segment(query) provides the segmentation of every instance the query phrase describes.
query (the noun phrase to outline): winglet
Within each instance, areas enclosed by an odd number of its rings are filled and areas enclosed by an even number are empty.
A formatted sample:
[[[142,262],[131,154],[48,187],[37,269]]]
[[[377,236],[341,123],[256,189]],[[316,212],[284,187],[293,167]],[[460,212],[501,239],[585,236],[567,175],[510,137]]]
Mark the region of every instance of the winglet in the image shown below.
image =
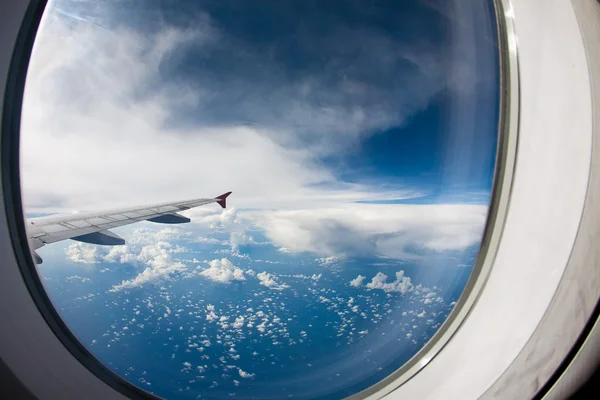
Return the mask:
[[[218,204],[223,208],[226,208],[226,198],[232,193],[231,191],[226,193],[225,193],[215,198],[216,199]]]

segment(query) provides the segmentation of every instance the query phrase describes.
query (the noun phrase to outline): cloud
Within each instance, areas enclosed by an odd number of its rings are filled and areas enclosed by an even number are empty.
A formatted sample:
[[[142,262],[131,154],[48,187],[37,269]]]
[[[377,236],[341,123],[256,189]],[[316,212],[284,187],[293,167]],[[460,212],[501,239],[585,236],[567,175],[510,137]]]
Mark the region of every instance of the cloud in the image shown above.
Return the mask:
[[[83,277],[76,275],[72,276],[69,276],[65,279],[68,281],[78,281],[83,283],[86,282],[91,282],[91,280],[90,279],[86,277]]]
[[[339,262],[339,257],[333,256],[328,256],[330,257],[325,257],[319,258],[315,260],[319,265],[324,266],[328,266],[333,265]]]
[[[38,37],[29,73],[23,111],[22,138],[22,170],[25,201],[29,207],[46,206],[51,209],[95,208],[101,205],[139,204],[217,194],[234,187],[238,196],[262,193],[261,197],[274,193],[276,189],[268,182],[277,182],[280,190],[295,192],[302,186],[332,179],[330,174],[315,167],[308,152],[284,148],[265,135],[264,129],[241,126],[214,127],[200,126],[193,128],[175,127],[169,121],[173,109],[186,102],[194,105],[202,91],[193,90],[187,85],[172,83],[160,73],[162,63],[177,49],[187,43],[198,45],[203,33],[189,35],[172,28],[148,36],[121,28],[112,32],[91,25],[79,24],[69,27],[59,16],[49,19]],[[57,153],[67,145],[71,151],[57,163],[48,156]],[[207,174],[198,174],[212,164],[220,166]],[[48,185],[47,178],[61,176],[56,185]],[[206,193],[197,193],[200,186]],[[243,165],[244,174],[238,173]]]
[[[131,245],[147,245],[156,243],[158,241],[168,241],[178,239],[180,239],[185,236],[184,232],[182,228],[174,228],[170,227],[157,229],[151,229],[144,227],[139,227],[134,229],[132,233],[128,239],[127,243]]]
[[[65,210],[142,203],[217,194],[232,188],[238,201],[251,208],[295,208],[300,204],[411,197],[420,192],[408,187],[392,191],[364,184],[342,182],[336,172],[322,162],[323,157],[354,152],[361,141],[388,128],[401,125],[443,91],[457,87],[470,88],[476,74],[470,73],[456,85],[456,71],[463,71],[462,64],[476,64],[473,55],[455,54],[443,35],[435,40],[423,34],[415,45],[413,36],[391,35],[369,26],[353,27],[348,21],[332,20],[326,31],[306,29],[294,19],[289,36],[278,35],[271,44],[253,42],[238,29],[215,21],[206,13],[194,13],[192,29],[169,26],[163,21],[146,28],[127,26],[127,17],[103,27],[91,19],[78,18],[76,9],[64,14],[51,7],[39,32],[29,70],[23,108],[21,172],[25,203],[28,209]],[[284,56],[280,49],[293,47],[306,62]],[[68,146],[70,153],[57,161],[53,156]],[[406,23],[411,16],[398,15]]]
[[[203,276],[218,283],[228,284],[235,280],[240,281],[245,280],[244,273],[241,269],[232,264],[227,258],[222,258],[221,260],[215,259],[209,262],[210,267],[200,272],[199,275]]]
[[[429,205],[395,204],[341,204],[334,208],[289,211],[283,210],[268,212],[249,212],[246,217],[254,220],[256,224],[265,230],[265,234],[274,245],[295,252],[308,252],[325,256],[319,262],[326,265],[343,256],[375,256],[399,259],[410,258],[414,259],[424,252],[429,251],[437,252],[459,250],[475,245],[480,241],[487,215],[487,206],[480,205],[442,204]]]
[[[219,212],[207,213],[199,210],[195,212],[191,211],[192,214],[200,213],[200,218],[194,218],[194,225],[202,225],[210,227],[212,229],[221,229],[229,234],[229,243],[227,243],[231,248],[230,253],[235,256],[241,258],[248,257],[239,252],[240,245],[258,244],[248,232],[248,222],[238,217],[238,212],[236,207],[230,207]]]
[[[282,290],[290,287],[288,285],[283,283],[279,283],[277,277],[264,271],[255,275],[258,279],[260,284],[268,288],[275,290]]]
[[[284,275],[280,275],[280,276],[288,278],[293,278],[307,280],[319,281],[322,277],[322,273],[318,274],[308,275],[302,274]]]
[[[214,311],[209,311],[206,315],[206,319],[208,322],[212,322],[217,321],[219,317],[218,317]]]
[[[355,279],[351,280],[349,284],[354,287],[360,287],[365,279],[366,279],[366,277],[361,275],[358,275]]]
[[[65,251],[67,258],[74,262],[88,264],[95,264],[100,262],[99,259],[101,256],[99,251],[98,246],[84,245],[79,242],[77,242],[70,245]]]
[[[166,239],[176,238],[180,237],[180,232],[169,228],[158,230],[152,230],[145,228],[134,229],[131,233],[124,235],[128,244],[121,246],[100,246],[78,242],[73,243],[64,251],[68,259],[74,262],[87,264],[106,263],[120,263],[148,265],[158,265],[172,262],[172,254],[188,251],[183,247],[178,245],[172,246]]]
[[[254,374],[243,371],[241,368],[238,368],[238,372],[240,376],[240,377],[245,378],[252,378],[256,375]]]
[[[143,272],[139,274],[133,279],[123,281],[119,284],[112,287],[109,291],[116,292],[126,289],[138,288],[150,282],[155,282],[167,278],[176,273],[184,272],[188,269],[186,266],[180,263],[172,263],[165,259],[160,259],[151,266],[146,268]]]
[[[336,98],[316,101],[331,90],[321,87],[324,78],[301,78],[283,86],[284,82],[272,82],[273,88],[266,87],[266,81],[221,79],[228,87],[215,87],[199,73],[193,75],[199,81],[181,82],[181,76],[165,75],[176,54],[182,54],[192,46],[197,51],[229,45],[205,15],[194,30],[166,27],[155,32],[139,32],[117,25],[111,30],[80,21],[76,23],[51,12],[38,36],[28,75],[23,110],[21,167],[24,199],[28,210],[71,210],[146,203],[214,195],[229,189],[235,190],[237,200],[249,206],[270,207],[321,201],[328,198],[354,200],[386,196],[385,192],[357,184],[343,184],[320,162],[315,147],[297,146],[301,132],[313,132],[313,139],[329,137],[328,142],[344,143],[339,136],[351,131],[353,135],[382,128],[390,123],[379,105],[370,97],[357,97],[346,105],[350,91],[365,91],[358,82],[336,84]],[[273,92],[272,96],[255,95],[247,101],[239,101],[241,93]],[[187,108],[195,120],[186,122],[176,111]],[[243,115],[224,117],[236,112],[251,115],[256,123],[248,125]],[[69,153],[57,161],[54,156],[68,146]],[[401,109],[403,105],[393,102],[393,110]],[[222,104],[223,109],[215,110],[215,104]],[[331,147],[319,145],[321,152]],[[237,107],[230,107],[234,98]]]
[[[65,251],[68,258],[74,262],[90,264],[101,263],[119,263],[145,267],[137,276],[129,280],[124,280],[119,284],[113,286],[110,291],[114,292],[143,286],[145,284],[171,278],[177,274],[187,272],[188,268],[182,263],[173,259],[173,255],[186,249],[180,246],[175,246],[162,239],[175,236],[174,230],[168,229],[154,231],[146,229],[136,229],[129,235],[124,235],[130,244],[123,246],[98,246],[77,242],[70,245]]]
[[[102,260],[109,263],[132,263],[137,261],[138,259],[136,254],[134,254],[130,247],[126,245],[122,246],[115,246],[111,247],[107,254],[101,258]],[[97,248],[99,246],[93,246]]]
[[[233,327],[237,329],[243,327],[245,319],[243,316],[241,316],[236,318],[234,324],[233,322]]]
[[[386,292],[398,292],[404,294],[410,291],[414,290],[414,286],[410,277],[404,275],[404,271],[402,270],[397,272],[396,273],[396,278],[393,282],[387,283],[387,275],[381,272],[379,272],[372,278],[371,282],[366,284],[366,287],[370,289],[380,289]]]

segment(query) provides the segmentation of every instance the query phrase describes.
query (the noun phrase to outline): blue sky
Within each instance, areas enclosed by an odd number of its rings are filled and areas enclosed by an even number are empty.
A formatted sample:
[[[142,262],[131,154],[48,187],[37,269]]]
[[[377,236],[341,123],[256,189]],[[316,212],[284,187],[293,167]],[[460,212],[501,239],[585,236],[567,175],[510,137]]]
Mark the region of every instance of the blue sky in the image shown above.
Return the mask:
[[[492,182],[497,134],[498,98],[498,62],[491,5],[478,2],[344,2],[223,2],[201,1],[156,3],[133,1],[101,3],[65,0],[52,3],[38,35],[28,76],[23,112],[21,167],[25,209],[30,213],[81,211],[211,196],[232,190],[228,211],[200,209],[188,212],[195,226],[204,229],[220,222],[228,231],[231,249],[251,243],[259,233],[265,242],[294,253],[308,253],[321,257],[367,257],[417,260],[423,257],[417,249],[437,252],[458,251],[478,245],[483,230]]]
[[[121,135],[130,135],[133,128],[143,138],[167,137],[197,141],[232,167],[232,173],[241,171],[255,160],[230,159],[220,145],[216,150],[207,145],[216,139],[206,131],[225,131],[229,141],[240,142],[231,129],[247,129],[274,148],[254,149],[250,143],[239,144],[259,157],[264,151],[293,161],[290,173],[302,176],[296,184],[306,188],[351,187],[348,200],[352,200],[354,190],[368,193],[369,200],[393,199],[395,192],[402,198],[422,194],[436,202],[454,202],[472,195],[471,202],[487,203],[482,193],[490,191],[497,139],[498,71],[495,37],[489,33],[494,24],[486,5],[472,1],[459,5],[436,1],[418,2],[321,2],[289,2],[187,1],[153,3],[136,1],[96,4],[79,1],[57,1],[46,23],[46,40],[59,42],[61,38],[73,43],[63,51],[64,61],[46,67],[43,91],[59,102],[48,116],[62,138],[81,129],[66,117],[67,112],[87,115],[96,126],[101,118],[104,124],[83,134],[100,143],[101,139],[127,142]],[[47,188],[35,201],[58,207],[76,202]],[[135,115],[95,115],[89,108],[108,102]],[[29,147],[44,144],[32,134],[31,145],[24,149],[24,167],[45,162],[43,154],[29,162]],[[180,143],[161,143],[165,161],[177,157]],[[225,173],[220,179],[239,196],[247,194]],[[121,124],[120,133],[108,134],[107,118]],[[122,120],[146,119],[146,124],[122,124]],[[182,175],[179,169],[165,170],[164,176]],[[119,174],[116,168],[103,167],[105,175]],[[86,197],[93,188],[80,189],[79,197]],[[264,167],[274,169],[283,167],[276,162]],[[215,182],[203,183],[201,178],[199,185],[212,188]],[[354,201],[365,201],[364,196],[355,196]],[[161,200],[170,200],[163,190]],[[43,176],[40,166],[34,175]],[[159,197],[143,189],[151,198]],[[42,192],[39,181],[34,189]],[[141,65],[127,70],[134,62]],[[195,161],[194,168],[204,165]]]
[[[365,4],[361,1],[337,2],[209,2],[194,2],[191,13],[208,14],[212,25],[225,33],[225,38],[208,47],[186,49],[161,66],[164,75],[188,82],[214,81],[219,89],[205,113],[191,118],[191,124],[251,124],[279,126],[278,118],[289,111],[287,102],[274,102],[280,95],[301,97],[298,101],[324,108],[345,107],[368,113],[386,113],[384,121],[369,121],[371,116],[365,115],[359,140],[351,142],[343,152],[329,153],[319,159],[343,181],[416,186],[432,192],[464,192],[490,189],[496,143],[498,84],[497,60],[494,47],[487,47],[485,54],[477,54],[473,49],[481,49],[481,44],[459,54],[470,73],[467,83],[453,73],[452,37],[448,33],[456,23],[436,10],[418,3],[390,1]],[[300,131],[295,146],[311,144],[324,133],[341,134],[327,125],[324,132],[304,121],[284,118],[285,129]],[[160,11],[161,21],[182,21],[182,12],[188,12],[186,7]],[[265,114],[257,114],[251,104],[265,102],[273,108]],[[307,81],[317,84],[304,92],[298,86]],[[231,81],[240,83],[240,88],[231,92]],[[481,34],[478,40],[483,43],[491,39]],[[291,87],[288,91],[279,92],[279,87]],[[180,118],[189,119],[189,114],[183,112]],[[236,107],[229,107],[235,95]],[[415,54],[408,58],[402,50]]]

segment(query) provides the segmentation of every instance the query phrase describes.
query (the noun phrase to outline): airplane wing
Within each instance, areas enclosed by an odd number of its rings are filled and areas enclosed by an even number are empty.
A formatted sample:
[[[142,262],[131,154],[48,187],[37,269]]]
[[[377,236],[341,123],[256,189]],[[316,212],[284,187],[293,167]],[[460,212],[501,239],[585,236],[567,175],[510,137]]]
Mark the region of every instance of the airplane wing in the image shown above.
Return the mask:
[[[126,241],[108,229],[146,220],[152,222],[170,224],[186,223],[191,221],[177,212],[212,203],[218,203],[222,208],[226,208],[226,199],[232,192],[228,192],[215,198],[204,198],[185,201],[164,203],[146,206],[116,209],[99,212],[94,212],[31,218],[27,220],[27,232],[31,248],[35,250],[47,244],[68,239],[89,243],[103,245],[123,245]],[[34,251],[34,257],[37,264],[43,263],[41,257]]]

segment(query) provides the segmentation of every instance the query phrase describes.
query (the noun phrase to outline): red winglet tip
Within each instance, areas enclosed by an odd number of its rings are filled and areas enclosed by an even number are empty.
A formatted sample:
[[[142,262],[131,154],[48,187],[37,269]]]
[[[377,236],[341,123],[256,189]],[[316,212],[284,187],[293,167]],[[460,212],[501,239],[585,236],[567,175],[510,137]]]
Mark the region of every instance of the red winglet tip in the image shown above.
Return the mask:
[[[218,204],[223,208],[226,208],[226,198],[233,192],[230,191],[214,198],[216,199]]]

